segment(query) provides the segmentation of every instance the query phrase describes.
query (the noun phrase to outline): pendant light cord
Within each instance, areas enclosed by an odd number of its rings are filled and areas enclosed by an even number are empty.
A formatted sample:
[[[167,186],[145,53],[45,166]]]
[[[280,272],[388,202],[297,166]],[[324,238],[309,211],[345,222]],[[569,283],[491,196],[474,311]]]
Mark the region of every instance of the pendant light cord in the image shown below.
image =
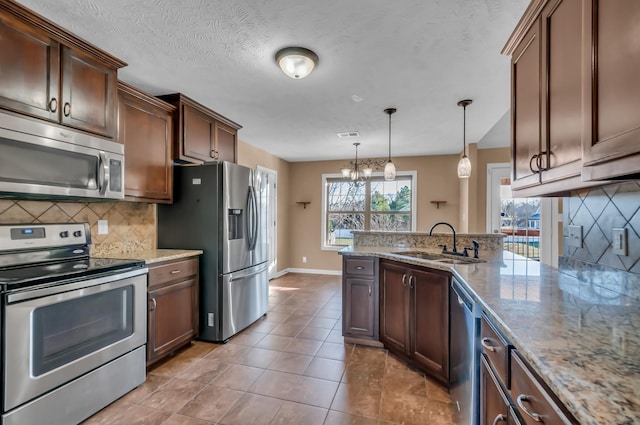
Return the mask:
[[[463,108],[463,157],[466,157],[466,104]]]
[[[391,161],[391,112],[389,115],[389,152],[388,161]]]

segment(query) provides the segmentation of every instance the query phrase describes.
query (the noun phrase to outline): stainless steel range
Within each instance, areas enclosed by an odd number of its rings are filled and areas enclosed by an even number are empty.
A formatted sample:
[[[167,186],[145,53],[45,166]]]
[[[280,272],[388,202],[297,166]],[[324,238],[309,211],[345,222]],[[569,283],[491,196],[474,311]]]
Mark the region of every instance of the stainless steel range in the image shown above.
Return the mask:
[[[86,223],[0,225],[0,287],[2,303],[2,360],[2,425],[35,424],[66,425],[80,422],[145,381],[146,305],[147,269],[142,261],[89,258],[90,230]]]

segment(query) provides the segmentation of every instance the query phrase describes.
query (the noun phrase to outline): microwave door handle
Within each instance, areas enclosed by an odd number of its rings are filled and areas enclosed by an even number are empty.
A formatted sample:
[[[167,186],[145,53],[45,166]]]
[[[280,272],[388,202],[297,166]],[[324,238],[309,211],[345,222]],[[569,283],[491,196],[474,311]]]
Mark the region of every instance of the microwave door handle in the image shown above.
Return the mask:
[[[98,187],[100,195],[104,195],[107,189],[108,184],[110,175],[109,177],[110,172],[108,162],[105,154],[102,150],[99,153],[99,161],[98,168],[99,166],[98,177]]]

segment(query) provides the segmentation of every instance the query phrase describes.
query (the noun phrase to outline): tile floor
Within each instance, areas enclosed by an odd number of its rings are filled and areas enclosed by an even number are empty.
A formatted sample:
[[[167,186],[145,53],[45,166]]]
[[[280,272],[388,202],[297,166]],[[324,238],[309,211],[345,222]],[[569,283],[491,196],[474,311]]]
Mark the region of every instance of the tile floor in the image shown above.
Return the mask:
[[[384,350],[344,344],[341,335],[341,281],[339,276],[289,274],[270,282],[269,314],[224,345],[197,341],[149,371],[145,383],[84,422],[85,425],[127,424],[200,425],[214,424],[235,425],[299,424],[304,425],[342,425],[397,424],[446,425],[455,424],[454,408],[446,391],[419,373],[407,367]]]

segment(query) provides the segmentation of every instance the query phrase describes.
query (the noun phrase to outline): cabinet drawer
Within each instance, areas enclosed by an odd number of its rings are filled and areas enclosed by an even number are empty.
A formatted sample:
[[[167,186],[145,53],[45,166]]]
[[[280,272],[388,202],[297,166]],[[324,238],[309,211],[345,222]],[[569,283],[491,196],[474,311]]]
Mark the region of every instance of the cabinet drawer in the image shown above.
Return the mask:
[[[519,356],[517,351],[513,351],[511,358],[511,395],[525,424],[529,425],[548,424],[573,424],[566,416],[562,414],[558,406],[553,400],[551,396],[539,382],[537,378],[530,372],[524,361]]]
[[[509,344],[494,327],[483,312],[481,323],[481,332],[480,339],[483,353],[485,353],[490,363],[506,387],[510,388],[508,361],[508,352]]]
[[[166,263],[150,268],[148,277],[149,287],[157,286],[168,282],[186,278],[198,274],[198,259],[195,258],[190,259]]]
[[[353,275],[372,276],[375,274],[375,260],[369,257],[355,258],[349,258],[345,257],[345,261],[344,268],[345,274],[349,275]]]

